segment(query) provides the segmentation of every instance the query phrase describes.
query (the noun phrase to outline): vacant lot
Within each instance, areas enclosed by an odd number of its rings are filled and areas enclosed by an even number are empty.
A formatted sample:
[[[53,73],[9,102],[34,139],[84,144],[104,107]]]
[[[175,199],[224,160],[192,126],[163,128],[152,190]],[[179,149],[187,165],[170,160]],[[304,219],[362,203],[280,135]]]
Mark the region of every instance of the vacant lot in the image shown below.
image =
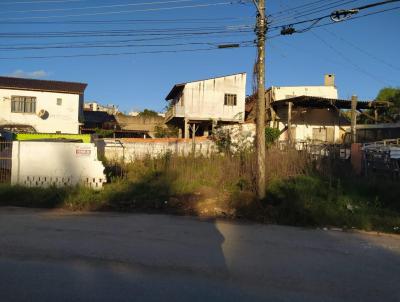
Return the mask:
[[[0,292],[2,301],[157,301],[162,300],[185,301],[400,301],[400,241],[397,235],[375,235],[253,224],[242,224],[216,220],[200,220],[196,218],[160,215],[92,213],[78,213],[10,208],[0,208]]]

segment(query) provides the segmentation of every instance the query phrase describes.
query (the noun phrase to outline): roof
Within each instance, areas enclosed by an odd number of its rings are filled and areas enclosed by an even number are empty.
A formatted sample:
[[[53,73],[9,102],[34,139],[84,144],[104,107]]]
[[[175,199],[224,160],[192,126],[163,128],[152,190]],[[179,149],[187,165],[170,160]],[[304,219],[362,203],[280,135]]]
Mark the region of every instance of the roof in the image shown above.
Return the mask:
[[[7,89],[30,90],[37,91],[56,92],[74,94],[83,94],[83,93],[87,86],[88,85],[84,83],[70,82],[56,81],[42,80],[21,78],[9,77],[0,77],[0,89]]]
[[[335,107],[339,109],[351,109],[351,100],[337,99],[333,99],[320,97],[310,96],[300,96],[287,99],[275,101],[270,104],[275,108],[273,109],[285,106],[290,102],[295,106],[301,107],[320,108],[324,108]],[[375,101],[357,101],[357,110],[373,108],[380,106],[380,103]]]
[[[169,93],[166,97],[165,100],[167,100],[167,101],[174,98],[174,96],[182,92],[186,84],[191,83],[199,82],[209,80],[227,77],[233,76],[235,75],[246,74],[246,72],[239,72],[241,73],[237,73],[226,75],[214,77],[203,79],[186,82],[175,84]]]

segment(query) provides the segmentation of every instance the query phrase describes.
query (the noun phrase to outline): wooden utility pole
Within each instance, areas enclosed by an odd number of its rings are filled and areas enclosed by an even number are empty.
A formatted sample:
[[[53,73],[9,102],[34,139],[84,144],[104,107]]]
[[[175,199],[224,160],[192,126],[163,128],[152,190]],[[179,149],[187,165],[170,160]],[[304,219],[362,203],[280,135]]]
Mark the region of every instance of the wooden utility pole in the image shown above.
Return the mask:
[[[358,99],[357,96],[353,95],[351,98],[351,143],[356,143],[356,127],[357,111],[356,113]]]
[[[293,104],[292,102],[288,102],[288,110],[287,114],[288,114],[287,124],[288,130],[287,129],[288,137],[288,146],[291,146],[293,141],[292,132],[292,108]]]
[[[258,52],[257,69],[257,95],[256,118],[256,141],[257,163],[257,195],[258,199],[263,199],[266,195],[266,157],[265,134],[265,111],[266,107],[265,102],[265,46],[267,27],[267,22],[265,12],[265,0],[253,0],[258,10],[256,28]]]

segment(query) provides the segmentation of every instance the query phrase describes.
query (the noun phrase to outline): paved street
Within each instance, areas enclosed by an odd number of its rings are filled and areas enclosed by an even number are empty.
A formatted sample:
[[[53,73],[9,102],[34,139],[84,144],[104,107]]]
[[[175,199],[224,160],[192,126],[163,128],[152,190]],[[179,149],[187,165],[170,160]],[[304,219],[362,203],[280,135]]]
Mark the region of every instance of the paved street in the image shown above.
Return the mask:
[[[231,222],[215,220],[201,220],[191,217],[157,215],[101,213],[87,214],[58,211],[0,208],[0,301],[235,301],[400,301],[400,237],[372,235]]]

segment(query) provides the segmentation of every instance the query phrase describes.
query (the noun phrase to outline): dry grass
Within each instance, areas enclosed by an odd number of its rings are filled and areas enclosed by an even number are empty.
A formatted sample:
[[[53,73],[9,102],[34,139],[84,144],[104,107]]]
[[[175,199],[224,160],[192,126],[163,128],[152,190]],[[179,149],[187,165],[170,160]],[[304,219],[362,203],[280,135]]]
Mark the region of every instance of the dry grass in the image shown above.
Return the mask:
[[[386,181],[354,178],[350,175],[343,175],[343,169],[337,175],[331,161],[313,162],[307,154],[293,150],[282,151],[272,148],[266,154],[267,168],[266,173],[268,181],[267,198],[260,202],[255,200],[255,188],[256,162],[254,153],[244,153],[237,155],[213,155],[209,157],[179,157],[169,154],[155,159],[147,158],[125,165],[114,164],[108,167],[109,182],[102,191],[93,191],[85,188],[49,189],[34,189],[5,186],[0,186],[0,204],[39,207],[62,207],[73,210],[154,211],[159,211],[183,214],[243,218],[264,222],[298,225],[331,225],[391,231],[395,231],[400,226],[399,209],[397,197],[400,192],[397,183]],[[317,167],[325,173],[320,173]]]

